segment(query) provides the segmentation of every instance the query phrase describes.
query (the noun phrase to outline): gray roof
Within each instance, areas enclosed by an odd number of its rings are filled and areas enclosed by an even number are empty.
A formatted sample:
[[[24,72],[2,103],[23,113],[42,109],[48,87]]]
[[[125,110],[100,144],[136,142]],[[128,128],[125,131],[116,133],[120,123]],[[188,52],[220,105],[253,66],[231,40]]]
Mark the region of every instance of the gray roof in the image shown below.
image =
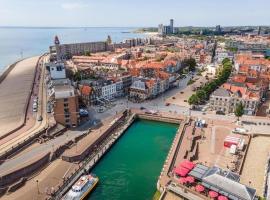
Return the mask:
[[[210,188],[220,193],[226,194],[230,194],[225,196],[227,196],[232,199],[249,200],[253,200],[255,196],[256,192],[256,190],[252,188],[250,188],[236,181],[239,181],[239,176],[233,173],[229,172],[225,172],[220,169],[216,167],[212,167],[214,168],[209,169],[202,179],[203,183],[209,184],[212,188]]]
[[[256,190],[239,183],[240,177],[238,174],[228,171],[223,170],[217,167],[214,167],[210,168],[201,164],[197,164],[193,170],[188,175],[192,176],[198,180],[200,180],[205,187],[211,190],[218,192],[218,193],[228,197],[229,199],[236,200],[254,200],[255,198]]]
[[[228,97],[230,97],[230,92],[227,90],[223,88],[219,88],[213,92],[213,96]]]

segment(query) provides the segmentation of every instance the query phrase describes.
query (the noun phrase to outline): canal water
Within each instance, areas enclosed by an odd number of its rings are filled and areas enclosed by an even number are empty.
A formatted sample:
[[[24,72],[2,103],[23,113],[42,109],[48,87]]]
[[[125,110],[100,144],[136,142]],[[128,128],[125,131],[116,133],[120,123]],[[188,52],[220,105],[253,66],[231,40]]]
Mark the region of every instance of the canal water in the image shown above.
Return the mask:
[[[165,160],[170,148],[172,142],[178,128],[178,125],[144,120],[136,120],[127,130],[125,134],[120,139],[97,165],[92,172],[100,178],[100,181],[97,187],[89,197],[90,200],[151,200],[156,190],[156,184]]]

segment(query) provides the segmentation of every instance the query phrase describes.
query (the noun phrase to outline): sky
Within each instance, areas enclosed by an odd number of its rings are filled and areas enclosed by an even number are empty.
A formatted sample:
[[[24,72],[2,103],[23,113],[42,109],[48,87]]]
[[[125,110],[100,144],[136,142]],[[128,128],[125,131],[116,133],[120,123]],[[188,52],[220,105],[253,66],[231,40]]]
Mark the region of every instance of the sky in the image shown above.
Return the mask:
[[[244,25],[270,25],[270,0],[0,0],[0,26],[14,26],[63,27],[154,27],[161,23],[167,24],[172,17],[175,21],[175,26],[214,26],[220,24],[221,26]]]

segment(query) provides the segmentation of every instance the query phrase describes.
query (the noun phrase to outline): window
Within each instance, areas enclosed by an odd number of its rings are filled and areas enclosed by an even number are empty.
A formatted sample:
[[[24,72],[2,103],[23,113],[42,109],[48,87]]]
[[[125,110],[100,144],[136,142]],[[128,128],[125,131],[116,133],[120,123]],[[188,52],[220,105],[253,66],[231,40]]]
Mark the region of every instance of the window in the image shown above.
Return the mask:
[[[68,123],[71,121],[68,119],[66,119],[65,122]]]
[[[66,103],[65,102],[64,107],[68,107],[68,105],[70,104]]]
[[[69,109],[67,108],[65,108],[64,111],[65,113],[69,113]]]
[[[58,71],[62,71],[62,67],[61,66],[57,66],[56,69]]]
[[[68,102],[68,98],[64,98],[64,102]]]

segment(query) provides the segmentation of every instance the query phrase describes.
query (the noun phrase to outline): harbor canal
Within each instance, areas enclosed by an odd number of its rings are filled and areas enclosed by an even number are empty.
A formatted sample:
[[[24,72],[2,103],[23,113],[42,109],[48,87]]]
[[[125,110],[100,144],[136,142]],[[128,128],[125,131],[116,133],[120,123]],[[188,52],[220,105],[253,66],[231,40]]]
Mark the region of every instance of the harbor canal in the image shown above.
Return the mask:
[[[138,119],[128,128],[126,132],[105,156],[95,167],[92,172],[99,177],[100,181],[97,187],[88,198],[92,200],[151,200],[156,190],[156,183],[169,150],[179,125],[145,120],[140,120]]]

